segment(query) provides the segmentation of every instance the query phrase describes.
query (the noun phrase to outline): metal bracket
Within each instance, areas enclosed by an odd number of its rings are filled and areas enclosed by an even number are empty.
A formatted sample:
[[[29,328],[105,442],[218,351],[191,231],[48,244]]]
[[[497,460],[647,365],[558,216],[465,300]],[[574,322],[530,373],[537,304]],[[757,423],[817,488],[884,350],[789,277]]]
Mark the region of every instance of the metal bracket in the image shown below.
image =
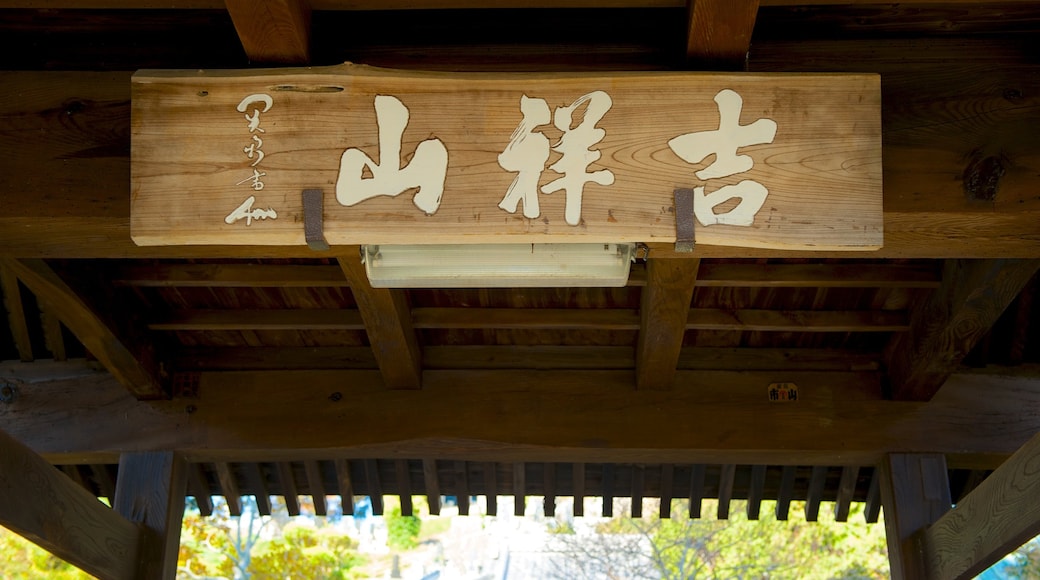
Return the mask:
[[[679,188],[674,190],[674,204],[676,227],[675,253],[693,253],[695,244],[694,190],[687,188]]]
[[[325,239],[323,229],[323,191],[319,189],[304,189],[302,195],[304,220],[305,238],[309,249],[317,251],[327,251],[331,248]]]

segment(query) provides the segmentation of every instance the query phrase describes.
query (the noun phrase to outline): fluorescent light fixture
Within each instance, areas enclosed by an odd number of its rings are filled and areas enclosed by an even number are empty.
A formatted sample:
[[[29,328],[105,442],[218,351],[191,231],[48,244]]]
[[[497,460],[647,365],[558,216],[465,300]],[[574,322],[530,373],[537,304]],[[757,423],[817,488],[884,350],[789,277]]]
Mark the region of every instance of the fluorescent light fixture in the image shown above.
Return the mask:
[[[385,288],[518,287],[620,287],[626,284],[634,252],[634,244],[598,243],[577,243],[573,244],[487,244],[465,245],[362,245],[362,257],[372,287]]]

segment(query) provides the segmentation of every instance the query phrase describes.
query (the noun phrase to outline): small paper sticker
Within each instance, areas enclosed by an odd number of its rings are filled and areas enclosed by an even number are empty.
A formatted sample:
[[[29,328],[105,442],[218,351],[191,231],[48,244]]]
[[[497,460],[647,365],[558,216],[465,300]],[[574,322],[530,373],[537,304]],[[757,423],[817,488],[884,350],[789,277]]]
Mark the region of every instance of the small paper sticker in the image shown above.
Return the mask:
[[[798,388],[796,384],[792,383],[771,383],[768,389],[768,397],[770,402],[787,403],[798,401]]]

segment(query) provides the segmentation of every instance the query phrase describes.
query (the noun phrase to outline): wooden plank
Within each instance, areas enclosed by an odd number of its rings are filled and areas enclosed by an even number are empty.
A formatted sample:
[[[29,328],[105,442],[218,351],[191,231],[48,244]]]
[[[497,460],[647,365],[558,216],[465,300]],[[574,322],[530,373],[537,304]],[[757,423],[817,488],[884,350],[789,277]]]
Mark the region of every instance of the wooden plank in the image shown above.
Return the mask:
[[[758,520],[760,516],[761,504],[764,494],[766,470],[766,466],[762,465],[753,465],[751,468],[751,474],[747,505],[747,516],[749,520]]]
[[[167,378],[163,374],[153,345],[130,344],[122,341],[107,313],[99,312],[73,289],[48,265],[42,260],[0,259],[0,265],[17,276],[37,297],[50,305],[55,313],[92,354],[131,392],[141,399],[166,398],[167,391],[164,385]]]
[[[408,460],[398,459],[395,462],[395,471],[397,487],[397,493],[400,503],[402,516],[411,516],[413,513],[412,498]]]
[[[613,517],[614,483],[614,468],[612,464],[607,463],[602,465],[602,489],[601,493],[602,509],[601,513],[603,517]]]
[[[583,517],[584,513],[585,485],[585,463],[575,462],[572,466],[573,507],[573,515],[576,517]]]
[[[719,520],[728,520],[730,509],[730,505],[733,495],[733,490],[735,479],[736,465],[732,464],[726,464],[721,466],[718,487],[718,505],[717,516]]]
[[[866,523],[871,524],[878,522],[882,504],[880,488],[880,477],[881,473],[880,469],[875,468],[871,477],[864,508],[864,516]]]
[[[175,360],[177,368],[184,371],[265,370],[365,369],[376,369],[377,367],[371,348],[367,346],[357,347],[203,347],[181,348]]]
[[[204,483],[204,476],[202,470],[202,465],[198,463],[193,463],[185,466],[185,470],[187,475],[187,493],[195,498],[200,512],[200,516],[207,517],[213,514],[213,505],[209,489]]]
[[[237,517],[241,516],[242,512],[242,494],[227,462],[215,462],[215,467],[222,492],[227,504],[230,516]]]
[[[806,521],[813,522],[817,521],[823,494],[825,487],[827,472],[827,467],[821,466],[813,466],[807,492],[807,496],[805,506],[805,515]]]
[[[363,461],[368,494],[374,515],[383,515],[383,496],[384,494],[380,477],[378,463],[376,459],[367,459]]]
[[[636,518],[642,518],[642,503],[645,485],[645,478],[646,472],[644,465],[637,464],[632,466],[631,495],[631,517]]]
[[[148,327],[153,330],[174,331],[270,330],[361,330],[365,328],[361,315],[358,311],[317,309],[277,310],[270,309],[260,310],[239,310],[185,310],[172,312],[164,320],[149,323]]]
[[[497,516],[497,511],[498,488],[497,481],[497,464],[493,462],[483,462],[483,469],[485,484],[486,506],[486,515],[491,516]]]
[[[687,330],[730,330],[753,331],[804,332],[900,332],[909,329],[906,314],[899,312],[859,311],[790,311],[756,310],[751,309],[728,311],[723,309],[691,308],[686,326]]]
[[[287,462],[281,461],[276,463],[277,475],[280,486],[288,514],[292,517],[300,515],[299,493],[293,476],[291,464]]]
[[[854,498],[855,490],[859,472],[859,466],[845,466],[842,470],[841,478],[839,483],[835,505],[835,520],[838,522],[847,522],[851,504]]]
[[[986,334],[1006,308],[1040,268],[1040,260],[957,260],[948,262],[943,275],[943,285],[927,299],[918,303],[911,314],[910,332],[893,337],[886,349],[886,364],[894,398],[901,400],[928,400],[933,396],[982,336]]]
[[[894,579],[926,577],[926,566],[921,549],[911,539],[914,534],[930,525],[951,509],[952,502],[950,492],[946,459],[940,454],[891,454],[880,463],[880,483],[891,573]]]
[[[664,464],[661,466],[660,483],[660,505],[659,518],[668,520],[671,516],[671,505],[673,497],[673,489],[674,467],[672,464]]]
[[[455,473],[456,495],[460,515],[468,515],[470,506],[470,494],[468,478],[468,469],[466,461],[455,461],[456,470]]]
[[[790,504],[793,498],[796,470],[794,466],[787,465],[783,467],[780,486],[778,491],[776,509],[776,518],[779,522],[788,520],[790,509]]]
[[[700,464],[696,464],[691,467],[691,472],[689,496],[689,517],[692,519],[697,519],[701,517],[702,507],[702,502],[704,495],[706,465]]]
[[[307,64],[310,59],[310,5],[308,0],[226,0],[226,6],[245,51],[251,62],[256,63],[286,64],[295,65]]]
[[[19,282],[13,271],[0,264],[0,284],[3,296],[3,301],[11,334],[22,362],[32,362],[34,358],[29,330],[22,300]]]
[[[437,463],[435,459],[423,459],[423,466],[425,493],[430,514],[435,516],[440,514],[440,494],[439,476],[437,467]],[[494,498],[494,492],[489,492],[488,496],[489,506]]]
[[[544,463],[543,467],[543,515],[547,518],[551,518],[555,517],[556,505],[556,474],[555,463]]]
[[[40,311],[41,325],[43,329],[46,348],[51,352],[53,360],[58,361],[63,361],[68,360],[61,323],[57,316],[53,314],[50,306],[44,303],[40,303]]]
[[[132,181],[131,236],[141,245],[194,244],[296,245],[303,243],[301,183],[335,183],[335,201],[325,204],[325,236],[330,244],[485,243],[675,241],[674,219],[661,219],[661,208],[671,207],[675,184],[709,183],[696,194],[697,243],[775,248],[874,250],[882,245],[880,84],[878,75],[792,75],[765,77],[671,73],[553,76],[535,74],[495,75],[492,88],[480,74],[414,73],[348,65],[293,71],[138,72],[133,78]],[[566,135],[595,131],[587,151],[607,151],[600,162],[573,167],[569,157],[547,169],[539,151],[564,134],[558,128],[520,134],[513,145],[508,140],[517,125],[550,116],[552,103],[557,121],[585,102],[592,103],[584,123]],[[692,178],[721,122],[721,133],[741,142]],[[379,167],[372,159],[381,147],[406,154],[417,151],[416,165]],[[538,194],[566,184],[553,181],[548,171],[584,174],[563,196],[547,198]],[[712,209],[733,191],[748,202],[717,216]],[[746,176],[745,184],[712,197],[733,175]],[[211,204],[190,203],[183,191],[205,191]],[[200,177],[196,165],[227,167]],[[748,124],[739,125],[740,111],[756,111]],[[656,94],[652,113],[645,106],[645,94]],[[517,190],[510,189],[517,173],[525,176]],[[418,186],[416,197],[396,195]],[[786,168],[801,163],[804,170],[792,173]],[[514,204],[523,197],[523,218]],[[770,210],[760,213],[767,195]],[[804,123],[804,114],[820,122]],[[644,146],[628,146],[636,137]],[[777,88],[786,98],[773,99]],[[736,147],[746,155],[737,161]]]
[[[702,260],[697,276],[696,287],[801,287],[824,288],[938,288],[941,281],[940,272],[933,267],[903,264],[872,264],[868,267],[858,264],[739,264],[715,262]]]
[[[173,580],[177,574],[177,564],[182,520],[184,511],[188,464],[174,452],[168,452],[132,453],[125,454],[120,458],[119,475],[113,506],[114,510],[131,522],[142,527],[140,548],[136,559],[137,573],[135,577]]]
[[[326,494],[321,472],[321,466],[316,460],[307,460],[304,464],[308,486],[314,507],[316,516],[327,516],[327,511]]]
[[[663,260],[652,259],[647,262],[648,283],[641,296],[639,331],[636,353],[636,384],[638,389],[669,389],[672,385],[686,329],[684,323],[689,317],[691,301],[699,265],[699,260]]]
[[[515,462],[513,465],[513,485],[514,507],[514,516],[521,517],[525,514],[526,502],[526,470],[524,462]]]
[[[999,467],[965,498],[958,502],[956,508],[947,512],[929,526],[917,540],[923,548],[928,578],[947,578],[952,579],[973,578],[1040,532],[1040,508],[1036,501],[1040,485],[1037,467],[1040,454],[1040,436],[1034,436],[1005,463]]]
[[[632,330],[638,329],[640,323],[639,314],[633,309],[571,309],[549,308],[427,308],[412,309],[412,325],[417,329],[451,328],[468,329],[493,328],[498,329],[577,329]]]
[[[364,267],[358,258],[340,258],[339,263],[345,276],[350,283],[353,296],[363,319],[371,346],[387,387],[394,389],[419,389],[422,382],[422,353],[412,326],[412,318],[406,294],[400,290],[376,289],[369,284]]]
[[[121,268],[115,274],[112,283],[117,286],[150,287],[267,287],[273,288],[316,287],[349,287],[341,268],[333,265],[300,265],[235,263],[212,264],[168,264],[132,265]]]
[[[245,463],[245,468],[248,480],[252,489],[258,511],[260,515],[271,515],[272,509],[269,491],[261,470],[260,463]]]
[[[759,0],[688,0],[687,6],[688,14],[686,56],[697,69],[718,70],[745,70],[753,30],[759,6]]]
[[[345,459],[338,459],[334,461],[337,478],[338,492],[342,499],[342,507],[344,515],[354,515],[354,497],[353,486],[350,473],[350,462]]]
[[[101,503],[91,494],[77,485],[35,453],[4,432],[0,432],[0,525],[26,538],[61,558],[91,574],[105,578],[128,579],[137,577],[136,559],[142,534],[137,526]]]

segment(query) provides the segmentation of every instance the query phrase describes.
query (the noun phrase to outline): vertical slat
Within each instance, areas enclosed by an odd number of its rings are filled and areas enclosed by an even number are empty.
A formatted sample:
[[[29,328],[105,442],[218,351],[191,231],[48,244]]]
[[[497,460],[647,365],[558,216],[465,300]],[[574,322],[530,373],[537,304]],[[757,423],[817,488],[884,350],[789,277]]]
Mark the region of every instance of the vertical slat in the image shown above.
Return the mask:
[[[823,466],[813,466],[811,474],[805,507],[806,520],[812,522],[817,521],[821,502],[826,480],[827,468]]]
[[[747,516],[749,520],[758,520],[760,517],[761,503],[763,499],[766,471],[766,466],[762,465],[753,465],[751,468],[751,477],[748,495],[747,510]]]
[[[364,266],[358,257],[339,259],[339,263],[349,283],[363,321],[373,352],[386,384],[389,388],[416,389],[421,388],[421,351],[412,323],[411,311],[404,291],[371,287]]]
[[[603,517],[613,517],[614,481],[614,470],[612,464],[604,464],[602,471],[602,513]]]
[[[688,24],[686,53],[689,60],[700,69],[723,70],[744,70],[759,5],[759,0],[688,0]]]
[[[468,466],[466,461],[456,461],[456,494],[459,512],[460,515],[468,515],[470,507],[470,495],[468,477]]]
[[[178,551],[183,513],[187,478],[186,469],[187,465],[181,457],[172,452],[150,452],[146,453],[125,453],[120,456],[118,481],[113,504],[114,510],[132,522],[142,526],[145,530],[135,559],[138,566],[138,578],[173,580],[177,574]]]
[[[702,509],[702,501],[704,496],[705,476],[706,466],[702,464],[694,464],[691,469],[691,474],[689,498],[689,517],[692,519],[697,519],[701,517]]]
[[[837,522],[847,522],[851,504],[853,500],[857,480],[859,472],[859,467],[855,466],[845,466],[842,471],[835,506],[835,518]]]
[[[520,517],[524,515],[526,504],[526,481],[525,464],[522,462],[515,462],[513,468],[513,483],[514,505],[514,515]]]
[[[241,516],[242,512],[241,493],[232,473],[229,464],[224,462],[216,462],[215,466],[222,491],[228,506],[230,516],[236,517]]]
[[[734,483],[735,479],[736,465],[730,464],[721,466],[719,483],[718,516],[718,520],[727,520],[729,515],[731,498],[732,499]]]
[[[640,326],[636,354],[636,384],[639,389],[666,390],[672,387],[684,335],[699,264],[699,259],[650,259],[647,265],[647,285],[642,291],[640,310]]]
[[[584,513],[585,481],[585,463],[573,463],[573,514],[577,517],[583,517]]]
[[[641,465],[634,465],[632,470],[631,497],[631,516],[634,518],[642,518],[642,503],[645,485],[645,466]]]
[[[245,468],[249,482],[254,489],[254,493],[257,509],[260,515],[271,515],[271,508],[270,497],[264,477],[259,463],[246,463]]]
[[[663,464],[661,467],[660,484],[660,508],[659,517],[663,519],[670,519],[671,508],[671,504],[673,496],[673,482],[674,470],[672,464]]]
[[[41,323],[44,333],[44,338],[47,349],[51,352],[52,356],[55,361],[67,361],[67,355],[61,322],[53,313],[50,306],[43,302],[39,302],[40,310]]]
[[[209,517],[213,511],[212,499],[208,488],[204,482],[204,476],[202,472],[202,465],[199,463],[191,463],[186,466],[187,479],[188,483],[188,491],[196,500],[200,513],[204,517]],[[120,473],[120,478],[122,477],[122,473]]]
[[[350,472],[350,462],[345,459],[336,459],[334,462],[337,478],[338,491],[341,498],[341,502],[342,510],[344,515],[353,515],[354,497],[353,485]]]
[[[298,489],[294,480],[291,465],[287,462],[277,462],[277,472],[287,510],[290,516],[299,516],[300,510]]]
[[[252,63],[303,65],[310,61],[310,6],[308,0],[225,0],[225,3],[245,52]]]
[[[7,314],[9,327],[21,361],[26,362],[32,362],[34,358],[27,321],[25,314],[18,280],[14,273],[4,266],[0,266],[0,284],[2,288],[4,303]]]
[[[796,475],[796,468],[793,466],[784,466],[782,470],[780,488],[779,486],[776,508],[776,519],[779,521],[786,521],[789,516],[790,504],[792,500]]]
[[[497,482],[497,464],[490,462],[484,462],[483,467],[486,492],[487,515],[492,516],[497,516],[498,487]]]
[[[440,515],[440,489],[438,477],[437,464],[435,459],[423,459],[423,465],[424,483],[428,506],[431,515]]]
[[[322,478],[320,465],[317,460],[307,460],[304,463],[308,486],[314,507],[316,516],[327,516],[326,492]]]
[[[945,456],[941,454],[890,454],[881,463],[880,483],[891,573],[894,580],[923,578],[927,576],[923,554],[911,537],[940,519],[951,508],[952,502]]]
[[[556,471],[554,463],[543,463],[543,483],[544,489],[543,512],[545,517],[549,518],[554,517],[556,506]]]
[[[379,516],[383,515],[383,491],[379,473],[378,462],[374,459],[368,459],[364,461],[365,473],[369,499],[373,510],[373,515]]]
[[[880,488],[880,469],[875,468],[871,477],[866,499],[864,512],[864,516],[866,523],[870,524],[878,522],[882,504]]]
[[[413,511],[409,464],[407,460],[401,459],[395,460],[395,467],[397,487],[401,509],[402,516],[409,516],[413,515]]]

